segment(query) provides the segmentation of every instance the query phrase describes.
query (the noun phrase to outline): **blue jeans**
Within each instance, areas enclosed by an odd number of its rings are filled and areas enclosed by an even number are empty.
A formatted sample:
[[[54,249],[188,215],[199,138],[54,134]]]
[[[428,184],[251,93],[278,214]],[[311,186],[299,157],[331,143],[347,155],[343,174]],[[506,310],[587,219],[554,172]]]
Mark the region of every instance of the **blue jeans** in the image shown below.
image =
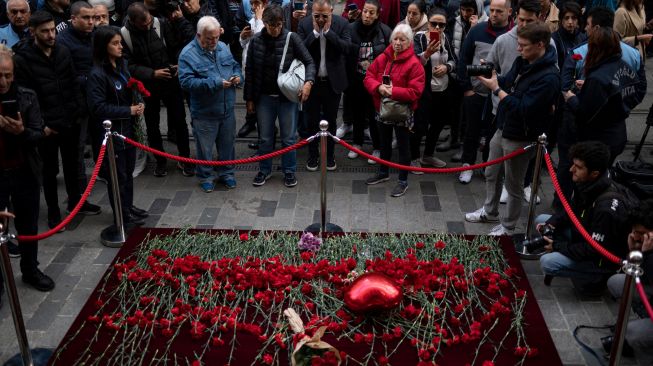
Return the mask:
[[[215,119],[211,120],[203,119],[193,119],[192,124],[193,128],[193,132],[196,142],[197,157],[201,160],[213,160],[213,146],[215,143],[218,154],[218,160],[233,160],[235,156],[234,142],[235,138],[235,116],[232,114],[223,119]],[[196,170],[196,174],[199,179],[200,183],[213,182],[216,178],[216,169],[217,171],[217,178],[222,179],[234,176],[234,165],[215,167],[204,165],[197,165]]]
[[[279,130],[282,147],[290,146],[296,143],[297,123],[297,118],[298,108],[297,104],[289,101],[281,101],[281,97],[275,97],[267,95],[261,95],[256,104],[259,134],[259,146],[258,155],[264,155],[272,152],[274,136],[275,122],[278,117],[279,123]],[[293,150],[281,156],[281,162],[283,173],[295,173],[296,169],[296,151]],[[259,168],[260,172],[269,175],[272,169],[272,159],[267,159],[260,162]]]
[[[594,261],[575,261],[558,252],[544,254],[540,259],[541,269],[545,274],[560,277],[570,277],[590,281],[596,281],[602,275],[611,273],[615,273],[615,271],[599,267]]]

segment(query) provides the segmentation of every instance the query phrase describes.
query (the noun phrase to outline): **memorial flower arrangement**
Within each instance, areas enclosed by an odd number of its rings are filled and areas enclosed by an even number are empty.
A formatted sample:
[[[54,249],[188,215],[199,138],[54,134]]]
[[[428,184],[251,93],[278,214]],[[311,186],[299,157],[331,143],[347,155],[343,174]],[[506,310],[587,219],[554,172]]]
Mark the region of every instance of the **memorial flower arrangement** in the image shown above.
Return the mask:
[[[525,338],[524,306],[527,300],[526,293],[516,287],[516,270],[508,265],[495,239],[481,237],[468,241],[462,238],[440,234],[421,236],[344,235],[321,239],[303,234],[299,243],[297,234],[260,232],[257,236],[239,233],[217,235],[191,234],[183,231],[174,236],[152,238],[142,243],[131,258],[114,264],[100,285],[99,298],[94,298],[96,311],[84,320],[96,330],[93,339],[76,340],[73,336],[53,357],[54,364],[71,342],[83,341],[90,344],[75,364],[102,358],[101,364],[147,364],[222,365],[230,361],[210,359],[212,350],[224,349],[232,356],[238,347],[247,347],[256,364],[270,365],[289,364],[299,344],[326,342],[319,354],[310,353],[303,365],[401,365],[396,360],[400,347],[409,347],[419,359],[419,366],[435,365],[445,352],[456,352],[456,347],[465,345],[474,351],[464,356],[468,365],[492,366],[499,354],[509,353],[514,364],[521,365],[539,352]],[[344,301],[353,279],[366,273],[379,273],[391,279],[402,291],[403,297],[398,307],[387,311],[364,313],[352,311]],[[175,344],[191,341],[193,350],[176,351]],[[165,346],[150,351],[147,346],[162,338]],[[355,351],[345,351],[335,343],[353,343]],[[362,245],[370,252],[363,256],[358,250]],[[108,335],[110,342],[100,341],[101,335]]]

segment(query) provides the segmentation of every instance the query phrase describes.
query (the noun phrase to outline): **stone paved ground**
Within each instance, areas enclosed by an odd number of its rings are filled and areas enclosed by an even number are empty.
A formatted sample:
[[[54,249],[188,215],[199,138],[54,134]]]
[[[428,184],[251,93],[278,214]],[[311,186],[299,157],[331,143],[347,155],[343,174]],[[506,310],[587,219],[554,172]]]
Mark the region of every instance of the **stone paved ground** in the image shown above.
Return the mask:
[[[319,219],[319,174],[305,171],[305,150],[299,153],[298,187],[285,188],[279,172],[264,186],[256,188],[250,184],[257,170],[255,165],[240,166],[237,172],[238,187],[230,192],[220,186],[211,194],[202,193],[194,178],[185,178],[169,163],[170,174],[164,178],[154,178],[149,170],[135,180],[135,202],[137,206],[148,209],[151,215],[146,225],[157,227],[181,227],[300,230]],[[363,181],[376,170],[361,159],[349,161],[343,148],[337,146],[336,154],[339,167],[328,179],[328,218],[346,231],[389,232],[418,232],[445,231],[451,233],[484,234],[492,225],[465,223],[462,214],[480,207],[484,197],[483,179],[477,174],[470,185],[460,185],[454,175],[409,175],[410,187],[403,198],[391,198],[389,194],[394,182],[368,187]],[[99,232],[112,221],[105,185],[99,182],[89,201],[102,205],[102,215],[76,218],[65,232],[40,242],[39,257],[42,269],[56,281],[56,289],[49,293],[42,293],[28,288],[19,281],[17,285],[31,347],[56,347],[118,250],[104,247],[98,241]],[[605,294],[599,298],[580,298],[568,280],[555,279],[551,287],[544,287],[538,261],[522,261],[561,358],[566,365],[598,365],[592,356],[582,352],[571,334],[577,324],[601,325],[614,323],[617,304]],[[0,309],[0,361],[4,361],[19,351],[8,305]],[[639,140],[642,121],[650,104],[649,99],[631,116],[629,134],[631,140]],[[537,213],[549,212],[552,193],[549,176],[543,176],[542,204],[537,206]],[[252,152],[245,146],[250,139],[238,139],[236,157],[246,157]],[[594,348],[599,347],[598,338],[604,333],[588,332],[583,338]],[[46,229],[46,212],[43,204],[39,228]],[[18,259],[12,259],[13,270],[19,280]],[[623,365],[638,365],[635,359],[624,359]],[[60,197],[65,198],[62,180],[60,176]],[[239,109],[239,127],[243,111],[242,105]],[[623,158],[630,159],[630,150],[624,153]],[[525,211],[521,226],[525,226]]]

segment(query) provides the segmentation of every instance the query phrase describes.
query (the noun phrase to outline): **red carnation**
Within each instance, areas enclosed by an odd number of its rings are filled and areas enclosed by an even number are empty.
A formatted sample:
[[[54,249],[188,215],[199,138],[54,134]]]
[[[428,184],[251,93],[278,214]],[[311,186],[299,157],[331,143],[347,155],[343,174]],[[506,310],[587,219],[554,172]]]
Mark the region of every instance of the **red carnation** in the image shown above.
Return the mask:
[[[583,59],[582,55],[580,54],[574,53],[573,55],[572,53],[571,59],[575,61],[579,61]]]
[[[249,238],[247,233],[243,233],[239,235],[239,239],[242,241],[247,241]]]

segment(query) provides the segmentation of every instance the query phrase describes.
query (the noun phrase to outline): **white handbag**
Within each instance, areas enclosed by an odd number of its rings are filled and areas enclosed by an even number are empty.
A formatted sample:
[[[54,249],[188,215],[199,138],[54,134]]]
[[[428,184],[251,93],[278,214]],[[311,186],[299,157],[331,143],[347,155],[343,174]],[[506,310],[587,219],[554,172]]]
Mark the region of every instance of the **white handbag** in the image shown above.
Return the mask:
[[[278,74],[277,81],[279,88],[283,95],[291,101],[297,103],[301,101],[298,95],[304,84],[305,80],[305,66],[300,60],[296,59],[293,60],[287,72],[283,73],[282,71],[290,39],[292,32],[288,32]]]

